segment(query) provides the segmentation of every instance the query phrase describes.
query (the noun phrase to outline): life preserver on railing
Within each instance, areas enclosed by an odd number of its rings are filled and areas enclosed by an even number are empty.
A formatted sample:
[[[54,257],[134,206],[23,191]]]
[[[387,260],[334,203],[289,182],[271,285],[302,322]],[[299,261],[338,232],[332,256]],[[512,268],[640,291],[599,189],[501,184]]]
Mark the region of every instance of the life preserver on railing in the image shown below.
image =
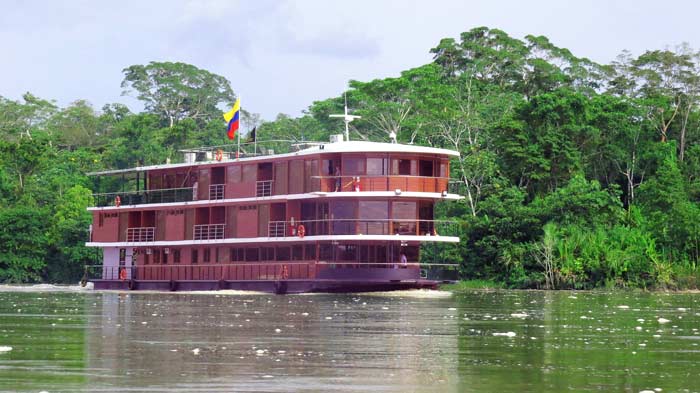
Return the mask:
[[[303,238],[305,235],[305,228],[303,224],[300,224],[297,229],[297,233],[300,238]]]
[[[119,195],[118,194],[115,198],[114,202],[116,207],[120,207],[121,203],[121,200]]]
[[[127,272],[125,268],[123,266],[119,271],[119,279],[123,281],[125,281],[127,278]]]
[[[283,265],[281,268],[281,270],[280,275],[283,280],[287,280],[289,276],[287,265]]]
[[[215,158],[217,161],[221,161],[223,158],[223,151],[220,149],[219,149],[216,151]]]

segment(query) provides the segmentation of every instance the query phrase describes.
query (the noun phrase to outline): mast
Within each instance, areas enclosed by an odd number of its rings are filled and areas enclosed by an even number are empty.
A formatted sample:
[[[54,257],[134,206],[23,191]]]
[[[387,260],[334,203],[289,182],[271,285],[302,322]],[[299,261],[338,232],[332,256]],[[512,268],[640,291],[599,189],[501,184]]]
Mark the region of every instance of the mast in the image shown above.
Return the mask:
[[[328,117],[335,118],[343,118],[345,125],[345,140],[349,142],[349,123],[356,119],[361,119],[361,116],[351,115],[348,113],[347,98],[347,92],[345,92],[345,99],[344,114],[332,114]]]

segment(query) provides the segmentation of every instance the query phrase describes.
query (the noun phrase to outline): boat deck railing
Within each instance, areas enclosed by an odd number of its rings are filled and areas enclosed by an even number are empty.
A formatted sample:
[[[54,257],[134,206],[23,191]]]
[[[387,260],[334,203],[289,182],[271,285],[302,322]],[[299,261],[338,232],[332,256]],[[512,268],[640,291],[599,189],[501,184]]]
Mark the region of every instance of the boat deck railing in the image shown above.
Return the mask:
[[[336,262],[328,261],[263,261],[259,262],[234,262],[199,264],[180,264],[176,263],[166,264],[135,265],[129,266],[123,265],[117,266],[85,265],[85,278],[89,280],[118,280],[123,281],[132,280],[205,280],[209,281],[224,280],[279,280],[312,279],[316,278],[316,273],[324,269],[434,269],[440,267],[448,269],[455,269],[457,265],[453,264],[421,264],[417,262],[367,263],[352,261],[340,261]]]
[[[93,194],[95,206],[102,207],[107,206],[148,204],[159,203],[186,202],[192,201],[194,196],[192,187],[186,187],[184,188],[176,188],[145,190],[120,192],[100,193]]]
[[[460,223],[456,221],[446,220],[410,219],[332,219],[327,219],[284,221],[269,221],[268,226],[268,237],[275,238],[294,236],[299,236],[303,226],[303,236],[336,235],[410,235],[433,236],[459,236]]]
[[[194,225],[193,232],[194,240],[207,240],[222,239],[224,238],[225,224],[205,224],[201,225]]]
[[[155,227],[135,227],[126,229],[126,242],[153,242],[155,239]]]

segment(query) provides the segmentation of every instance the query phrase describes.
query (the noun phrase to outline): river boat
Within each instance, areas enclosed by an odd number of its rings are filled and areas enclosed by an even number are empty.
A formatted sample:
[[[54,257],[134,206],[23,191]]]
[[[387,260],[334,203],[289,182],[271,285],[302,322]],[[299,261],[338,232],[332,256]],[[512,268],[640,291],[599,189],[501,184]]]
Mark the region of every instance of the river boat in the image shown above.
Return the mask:
[[[233,289],[281,293],[370,291],[437,287],[442,280],[428,277],[429,266],[421,259],[421,246],[460,242],[458,236],[451,236],[456,223],[434,219],[434,207],[438,202],[459,200],[463,197],[449,191],[450,158],[460,155],[457,151],[415,145],[344,140],[343,135],[333,135],[329,143],[292,143],[273,141],[264,149],[261,143],[185,150],[183,162],[90,173],[98,183],[119,184],[120,192],[94,194],[95,206],[87,208],[93,216],[88,246],[102,249],[102,264],[87,266],[84,280],[93,282],[95,289],[184,291]]]

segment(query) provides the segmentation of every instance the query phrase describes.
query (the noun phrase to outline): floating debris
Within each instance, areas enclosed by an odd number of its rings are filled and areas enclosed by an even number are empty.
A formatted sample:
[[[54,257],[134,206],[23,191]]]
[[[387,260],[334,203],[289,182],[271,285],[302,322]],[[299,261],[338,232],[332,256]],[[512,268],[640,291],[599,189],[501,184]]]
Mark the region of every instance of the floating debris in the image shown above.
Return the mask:
[[[195,355],[199,355],[200,351],[200,349],[198,348],[196,348],[192,350],[192,353]]]
[[[9,346],[0,346],[0,353],[2,353],[9,352],[13,350],[13,347]]]
[[[670,321],[670,320],[663,318],[659,318],[658,321],[658,323],[662,324],[669,323]]]
[[[627,305],[618,305],[617,308],[622,309],[629,309],[629,306]]]
[[[513,313],[509,315],[512,317],[519,318],[527,318],[529,315],[525,313]]]
[[[494,336],[500,336],[511,337],[515,337],[516,335],[516,333],[511,331],[503,333],[495,332],[491,334]]]

